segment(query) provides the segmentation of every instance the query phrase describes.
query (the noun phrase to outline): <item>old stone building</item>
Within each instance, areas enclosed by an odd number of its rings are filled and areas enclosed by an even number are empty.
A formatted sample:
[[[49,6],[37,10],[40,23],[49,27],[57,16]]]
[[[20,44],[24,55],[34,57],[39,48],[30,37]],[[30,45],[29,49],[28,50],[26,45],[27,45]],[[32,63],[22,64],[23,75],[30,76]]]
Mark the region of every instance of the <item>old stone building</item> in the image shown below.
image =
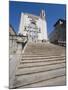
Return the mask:
[[[58,44],[65,45],[66,43],[66,21],[62,19],[59,19],[54,25],[54,30],[50,33],[49,38],[50,38],[50,42]]]
[[[15,31],[11,25],[10,24],[9,31],[9,45],[10,51],[9,49],[10,53],[10,54],[14,54],[16,52],[17,46],[17,35]]]
[[[18,34],[21,34],[25,36],[28,36],[28,39],[30,42],[35,41],[39,41],[43,40],[47,41],[48,40],[47,31],[47,24],[46,19],[45,12],[43,9],[40,14],[40,16],[32,15],[34,14],[25,13],[21,13],[21,17],[19,30]]]
[[[9,43],[10,53],[12,53],[16,52],[17,49],[20,48],[18,49],[23,49],[24,46],[28,39],[27,36],[24,36],[19,34],[17,35],[15,31],[11,25],[10,24],[9,31]]]

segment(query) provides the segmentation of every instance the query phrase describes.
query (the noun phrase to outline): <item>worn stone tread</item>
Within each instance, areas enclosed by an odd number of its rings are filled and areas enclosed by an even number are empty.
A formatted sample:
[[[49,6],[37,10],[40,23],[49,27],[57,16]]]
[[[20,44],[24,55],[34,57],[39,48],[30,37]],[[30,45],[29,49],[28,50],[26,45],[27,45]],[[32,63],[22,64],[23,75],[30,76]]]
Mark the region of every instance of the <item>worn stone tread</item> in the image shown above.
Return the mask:
[[[61,76],[65,74],[65,68],[62,68],[58,69],[45,72],[32,74],[30,75],[31,74],[19,76],[15,77],[17,78],[15,85],[14,83],[14,86],[18,86],[16,87],[23,85],[24,87],[24,85],[33,83],[40,82],[43,80],[45,80],[56,77]]]
[[[59,63],[55,65],[54,64],[52,65],[43,66],[39,67],[26,68],[22,68],[18,69],[18,72],[17,70],[16,75],[21,75],[33,73],[41,72],[49,70],[55,70],[56,68],[60,68],[65,67],[65,63]]]

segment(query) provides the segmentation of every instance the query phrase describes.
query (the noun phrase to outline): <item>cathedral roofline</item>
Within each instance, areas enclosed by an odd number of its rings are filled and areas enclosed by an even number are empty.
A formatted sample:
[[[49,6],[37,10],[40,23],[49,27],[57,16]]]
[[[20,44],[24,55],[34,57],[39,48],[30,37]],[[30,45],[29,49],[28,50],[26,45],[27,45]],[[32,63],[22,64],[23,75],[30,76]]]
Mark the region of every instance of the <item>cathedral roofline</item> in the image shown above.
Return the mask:
[[[41,16],[37,16],[33,14],[29,13],[25,13],[23,14],[28,15],[37,19],[41,18],[39,17]]]

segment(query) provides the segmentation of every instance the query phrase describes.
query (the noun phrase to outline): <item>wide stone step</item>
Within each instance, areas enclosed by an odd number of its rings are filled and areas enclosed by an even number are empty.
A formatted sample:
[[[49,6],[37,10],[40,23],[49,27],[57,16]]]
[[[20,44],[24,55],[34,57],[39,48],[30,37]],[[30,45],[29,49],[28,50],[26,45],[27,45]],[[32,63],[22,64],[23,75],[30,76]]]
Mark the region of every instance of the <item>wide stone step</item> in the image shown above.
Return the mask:
[[[65,55],[64,54],[55,56],[56,55],[47,56],[43,54],[44,55],[38,54],[40,55],[26,55],[22,54],[22,58],[26,59],[29,58],[58,58],[65,57]]]
[[[65,68],[60,68],[58,69],[45,72],[40,73],[42,72],[38,73],[33,74],[35,73],[31,74],[24,75],[18,76],[16,76],[16,79],[14,85],[15,89],[17,87],[22,87],[20,86],[24,87],[25,85],[29,85],[35,83],[41,82],[41,81],[50,79],[55,77],[59,77],[60,76],[65,75]]]
[[[66,52],[65,51],[64,47],[60,47],[56,45],[44,44],[41,45],[37,44],[33,45],[32,43],[32,45],[28,46],[30,45],[27,46],[25,51],[24,54],[36,54],[34,53],[39,54],[41,53],[46,54],[44,53],[49,54],[47,53],[51,54],[49,53],[53,54],[51,53],[55,54],[55,52],[59,53],[60,55],[60,51],[62,53]]]
[[[58,51],[58,50],[61,51],[66,51],[64,49],[66,48],[56,45],[51,44],[53,45],[50,44],[40,44],[42,45],[37,44],[33,45],[34,44],[30,45],[27,45],[25,52],[25,53],[32,52],[36,52],[40,51],[45,52],[51,52],[55,50]]]
[[[35,86],[35,88],[38,87],[53,86],[62,86],[66,85],[66,83],[65,79],[66,79],[65,75],[61,75],[61,76],[50,78],[52,79],[43,80],[40,82],[29,84],[27,86],[27,84],[22,87],[25,88],[34,88]],[[20,88],[22,88],[21,86]]]
[[[29,55],[27,54],[32,55],[43,55],[48,56],[57,55],[66,54],[64,53],[66,52],[61,50],[61,52],[58,48],[58,50],[54,50],[46,51],[47,50],[42,51],[36,50],[38,51],[34,50],[36,51],[33,50],[24,52],[24,55]]]
[[[61,51],[55,51],[57,50],[49,52],[45,51],[44,52],[40,51],[32,53],[32,49],[30,52],[24,53],[24,55],[29,55],[27,54],[32,55],[39,55],[37,56],[42,55],[48,56],[59,55],[57,56],[64,54],[65,56],[65,52]]]
[[[20,63],[30,63],[43,62],[52,61],[56,61],[65,59],[65,57],[57,58],[47,58],[43,57],[45,58],[39,57],[41,58],[27,58],[23,59],[25,58],[21,59]]]
[[[58,49],[65,48],[57,45],[52,44],[48,44],[44,43],[46,44],[40,43],[35,44],[37,43],[34,44],[28,44],[26,48],[28,50],[33,49],[37,49],[35,48],[39,49],[43,49],[43,51],[46,47],[46,51],[48,49],[50,49],[53,48],[51,49],[58,48],[56,49],[60,48]],[[29,48],[28,49],[28,47],[29,47]]]
[[[20,63],[18,67],[19,68],[30,68],[28,67],[32,68],[30,67],[37,67],[42,66],[46,65],[44,66],[51,65],[59,63],[64,63],[65,62],[64,58],[63,60],[59,60],[53,61],[55,60],[51,61],[47,62],[49,61],[45,62],[41,62],[33,63]]]
[[[56,69],[65,67],[65,63],[59,63],[55,65],[52,65],[44,66],[38,67],[26,68],[19,68],[16,73],[16,76],[20,76],[23,75],[36,73],[44,72],[53,70],[57,70]]]

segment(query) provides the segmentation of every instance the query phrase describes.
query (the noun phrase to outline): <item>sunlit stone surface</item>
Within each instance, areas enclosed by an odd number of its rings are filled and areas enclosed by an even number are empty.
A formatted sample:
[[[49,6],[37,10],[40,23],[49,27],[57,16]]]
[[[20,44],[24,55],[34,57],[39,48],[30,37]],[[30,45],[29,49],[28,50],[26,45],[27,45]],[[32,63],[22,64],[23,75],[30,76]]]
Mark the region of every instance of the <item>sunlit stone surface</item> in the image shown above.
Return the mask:
[[[66,85],[66,60],[65,51],[65,47],[59,46],[60,45],[51,44],[50,42],[46,42],[48,41],[47,29],[47,25],[46,18],[44,10],[42,10],[40,14],[40,16],[36,16],[31,14],[26,13],[22,13],[21,16],[21,18],[19,30],[18,34],[14,33],[13,29],[11,27],[10,30],[10,34],[9,39],[10,43],[9,48],[10,49],[9,54],[9,72],[9,88],[28,88],[32,87],[32,88],[36,87],[51,86],[61,86]]]

